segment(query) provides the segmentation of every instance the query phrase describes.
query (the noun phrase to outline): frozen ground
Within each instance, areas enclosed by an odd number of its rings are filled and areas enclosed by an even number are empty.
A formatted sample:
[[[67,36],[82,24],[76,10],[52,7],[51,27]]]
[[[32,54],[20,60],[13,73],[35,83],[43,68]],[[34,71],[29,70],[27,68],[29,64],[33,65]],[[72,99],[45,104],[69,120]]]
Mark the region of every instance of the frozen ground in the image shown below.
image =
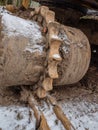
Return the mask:
[[[61,102],[60,100],[59,103],[67,117],[68,117],[76,129],[77,130],[98,130],[98,104],[93,102],[85,101],[84,99],[81,101],[80,102],[78,97],[72,97],[74,98],[70,98],[69,101],[64,100],[64,98]],[[0,126],[1,130],[8,130],[9,127],[9,130],[35,130],[35,123],[36,121],[33,112],[30,108],[26,107],[13,106],[3,107],[1,105],[0,110]],[[47,105],[47,104],[43,102],[43,104],[40,108],[43,112],[51,129],[52,130],[64,130],[64,128],[60,121],[58,120],[53,112],[52,107]],[[33,114],[30,114],[31,113]]]
[[[35,119],[33,116],[31,121],[29,113],[30,110],[29,109],[25,107],[10,106],[8,107],[0,107],[0,130],[9,130],[7,129],[12,130],[35,130]]]

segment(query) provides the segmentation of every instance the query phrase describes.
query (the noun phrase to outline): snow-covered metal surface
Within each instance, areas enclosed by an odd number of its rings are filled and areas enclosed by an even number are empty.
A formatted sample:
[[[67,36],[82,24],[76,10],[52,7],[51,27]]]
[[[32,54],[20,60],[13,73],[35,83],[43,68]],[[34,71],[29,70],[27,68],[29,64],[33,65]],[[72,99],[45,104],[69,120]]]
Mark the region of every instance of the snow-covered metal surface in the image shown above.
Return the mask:
[[[36,22],[32,22],[28,20],[23,19],[9,14],[4,12],[2,15],[2,21],[1,21],[4,26],[3,27],[3,32],[7,34],[6,35],[10,37],[11,36],[23,36],[29,39],[30,41],[24,51],[28,51],[32,53],[33,52],[37,50],[40,52],[44,51],[43,50],[43,46],[39,45],[36,45],[34,44],[40,41],[41,43],[42,37],[41,33],[40,28],[37,24]]]
[[[39,32],[40,28],[37,24],[36,22],[32,22],[28,20],[23,19],[9,14],[7,13],[3,15],[2,18],[2,23],[3,23],[5,27],[4,30],[9,36],[12,35],[21,35],[27,37],[31,37],[33,41],[34,41],[42,37],[40,30]]]

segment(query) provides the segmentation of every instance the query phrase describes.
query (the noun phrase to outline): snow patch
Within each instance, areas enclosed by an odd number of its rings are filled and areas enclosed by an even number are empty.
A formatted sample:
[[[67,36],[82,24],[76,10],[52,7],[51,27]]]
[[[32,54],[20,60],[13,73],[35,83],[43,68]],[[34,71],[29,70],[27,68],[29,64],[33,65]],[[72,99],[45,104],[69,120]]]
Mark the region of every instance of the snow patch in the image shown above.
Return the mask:
[[[88,15],[96,13],[94,14],[98,14],[98,11],[92,9],[88,9],[87,12]]]
[[[61,40],[60,37],[56,35],[52,35],[51,38],[58,40],[62,41]]]
[[[54,58],[58,59],[61,58],[59,54],[54,54],[53,57]]]
[[[29,20],[27,20],[14,16],[7,13],[4,13],[2,16],[2,21],[1,21],[4,26],[3,27],[3,31],[6,35],[10,37],[11,36],[18,36],[22,37],[21,36],[25,37],[29,39],[29,43],[26,48],[25,51],[30,51],[31,53],[37,50],[40,52],[44,51],[43,50],[43,46],[39,45],[42,41],[42,35],[40,29],[40,28],[37,24],[37,23],[32,21],[32,22]]]
[[[64,112],[70,120],[75,128],[77,130],[98,130],[98,104],[94,103],[91,103],[83,101],[80,102],[76,101],[72,102],[70,101],[68,102],[63,102],[61,105]]]
[[[18,107],[12,106],[8,106],[10,107],[0,107],[0,128],[3,130],[9,130],[7,129],[12,130],[35,130],[35,125],[36,121],[33,114],[32,110],[31,110],[28,108],[24,107],[20,107],[16,106]],[[30,110],[31,113],[32,111],[32,117],[30,120],[29,111]]]
[[[4,6],[0,6],[0,14],[2,15],[6,13],[9,14],[7,13],[11,14],[11,12],[7,11]]]
[[[82,101],[79,102],[77,101],[72,102],[74,101],[69,100],[68,102],[64,101],[63,102],[59,102],[61,107],[63,110],[63,111],[69,119],[75,128],[77,130],[98,130],[98,104],[94,103],[93,103]],[[11,106],[7,107],[0,107],[0,128],[2,128],[2,130],[8,130],[9,127],[9,130],[23,130],[21,129],[30,130],[35,130],[35,126],[36,122],[33,111],[29,108],[23,107],[14,106]],[[42,106],[38,106],[40,111],[41,110],[44,114],[45,116],[49,126],[51,130],[65,130],[62,124],[57,118],[53,111],[53,105],[52,107],[50,103],[50,105],[44,102]],[[32,114],[31,119],[30,117],[29,110]]]

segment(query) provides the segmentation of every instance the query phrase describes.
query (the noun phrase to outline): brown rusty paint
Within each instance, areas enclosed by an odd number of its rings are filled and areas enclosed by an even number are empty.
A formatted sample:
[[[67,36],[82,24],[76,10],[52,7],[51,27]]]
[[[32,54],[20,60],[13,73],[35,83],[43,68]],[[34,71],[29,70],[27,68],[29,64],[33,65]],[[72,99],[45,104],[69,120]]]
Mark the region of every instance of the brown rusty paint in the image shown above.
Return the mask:
[[[1,44],[5,45],[4,46],[4,55],[6,55],[8,60],[8,63],[5,62],[3,66],[4,70],[3,73],[2,71],[3,76],[0,75],[0,85],[5,86],[19,85],[23,84],[25,85],[29,85],[33,84],[39,80],[41,75],[44,72],[48,69],[49,71],[49,68],[52,75],[52,76],[49,77],[55,78],[59,78],[54,80],[53,85],[58,86],[62,85],[71,84],[78,82],[85,74],[86,73],[89,66],[91,54],[90,53],[90,46],[87,38],[80,30],[66,26],[60,25],[59,23],[53,22],[48,24],[49,42],[49,46],[51,46],[52,33],[59,41],[58,37],[58,32],[62,30],[62,34],[65,39],[61,40],[62,44],[60,43],[56,51],[60,55],[62,59],[58,61],[57,59],[53,59],[49,60],[49,54],[48,52],[46,57],[45,51],[44,49],[41,55],[37,52],[31,53],[25,52],[24,54],[24,49],[28,44],[30,37],[26,38],[18,36],[16,37],[7,37],[5,33]],[[48,60],[49,66],[46,68],[44,68],[44,61],[41,57]],[[45,91],[43,89],[43,92],[42,96],[46,95]],[[65,52],[67,47],[69,49],[67,53]],[[48,8],[44,7],[44,9],[46,8],[46,12],[48,12]],[[43,64],[39,65],[40,61]],[[19,50],[17,52],[17,46]],[[38,62],[38,63],[36,67],[36,63]],[[39,10],[40,14],[42,13]],[[62,49],[65,48],[65,51]],[[55,72],[55,75],[52,74]],[[42,15],[45,15],[45,11],[44,14]],[[7,43],[7,44],[4,43],[8,42]],[[17,41],[18,38],[18,43]],[[45,45],[44,43],[43,46]],[[16,63],[18,62],[19,64]],[[20,72],[21,69],[21,74]],[[49,76],[49,72],[48,75]]]

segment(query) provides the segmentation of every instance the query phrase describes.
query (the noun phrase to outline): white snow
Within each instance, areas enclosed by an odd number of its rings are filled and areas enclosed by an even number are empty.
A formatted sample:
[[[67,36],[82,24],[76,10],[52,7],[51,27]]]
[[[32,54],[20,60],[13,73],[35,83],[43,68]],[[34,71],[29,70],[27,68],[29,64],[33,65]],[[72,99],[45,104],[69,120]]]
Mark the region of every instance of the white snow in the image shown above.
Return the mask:
[[[23,19],[12,15],[7,13],[3,13],[2,16],[2,21],[1,21],[4,26],[3,27],[3,31],[6,35],[10,37],[11,36],[18,36],[22,37],[21,36],[25,37],[29,39],[29,42],[24,51],[29,51],[31,53],[35,51],[37,51],[42,52],[43,48],[44,47],[38,44],[42,42],[42,35],[40,29],[40,28],[37,24],[37,23],[32,21]]]
[[[33,45],[33,47],[31,46],[27,46],[24,51],[30,51],[28,52],[32,53],[36,51],[42,52],[43,50],[43,46],[38,47],[40,46],[38,45]]]
[[[84,102],[86,101],[76,102],[78,101],[74,102],[70,102],[70,101],[66,103],[64,102],[60,105],[62,105],[62,108],[64,112],[71,121],[74,126],[76,129],[77,130],[98,130],[98,104],[94,103]]]
[[[93,49],[93,53],[96,53],[98,51],[94,50]]]
[[[32,119],[30,119],[29,112],[29,108],[24,107],[20,107],[16,106],[18,107],[12,106],[8,106],[10,107],[0,107],[0,128],[2,128],[2,130],[9,130],[7,129],[12,130],[35,130],[35,123],[36,121],[33,115],[33,114],[32,110],[30,110],[32,113]],[[17,116],[20,115],[20,118]]]
[[[89,9],[87,10],[87,14],[98,13],[98,11],[97,10]]]
[[[4,6],[0,6],[0,14],[2,15],[6,13],[9,14],[7,13],[11,14],[11,12],[7,11]]]
[[[30,20],[26,20],[12,15],[5,13],[2,17],[2,22],[6,28],[4,28],[4,32],[5,30],[6,32],[9,36],[12,35],[21,35],[27,37],[31,37],[33,41],[34,41],[41,38],[42,36],[40,30],[39,32],[40,28],[37,24],[37,23],[29,21]]]
[[[61,41],[60,37],[56,35],[52,35],[51,38],[56,39]]]
[[[77,130],[98,130],[98,104],[94,103],[91,103],[83,101],[78,102],[78,101],[73,102],[71,101],[67,102],[63,101],[60,105],[67,117],[68,117],[75,128]],[[35,123],[36,121],[34,116],[32,110],[30,110],[32,113],[32,118],[30,123],[29,121],[29,108],[24,107],[20,107],[10,106],[8,108],[6,107],[0,107],[0,128],[2,128],[2,130],[8,130],[9,127],[9,130],[23,130],[21,129],[25,128],[25,130],[35,130]],[[65,130],[63,126],[59,120],[58,121],[53,111],[52,106],[48,104],[48,105],[44,102],[42,107],[39,106],[39,108],[44,114],[47,120],[49,126],[51,130]],[[19,120],[17,117],[18,113],[19,113],[24,117]]]
[[[59,54],[54,54],[53,57],[54,58],[58,59],[61,58]]]

